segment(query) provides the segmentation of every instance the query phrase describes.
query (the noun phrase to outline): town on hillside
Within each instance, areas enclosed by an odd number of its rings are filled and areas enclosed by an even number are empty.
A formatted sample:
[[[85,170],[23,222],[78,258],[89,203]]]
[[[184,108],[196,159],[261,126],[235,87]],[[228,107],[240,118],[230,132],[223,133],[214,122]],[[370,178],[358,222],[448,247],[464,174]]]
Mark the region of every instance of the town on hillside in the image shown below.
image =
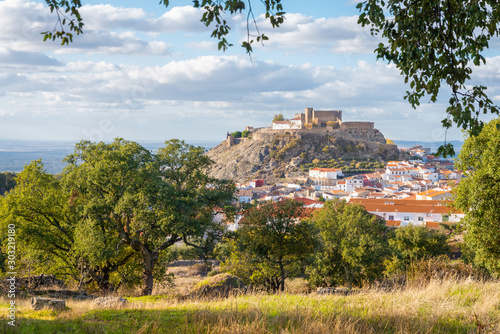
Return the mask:
[[[407,161],[391,161],[387,163],[385,169],[379,169],[374,172],[349,176],[344,175],[341,168],[313,168],[299,176],[293,174],[294,182],[288,183],[267,184],[265,179],[256,179],[249,182],[237,184],[237,198],[240,203],[247,203],[263,201],[277,201],[287,198],[291,198],[303,202],[306,208],[322,208],[325,201],[336,198],[363,205],[367,211],[384,219],[387,225],[393,227],[402,227],[410,224],[435,228],[439,228],[439,223],[456,223],[465,215],[459,212],[453,212],[448,205],[452,187],[458,183],[463,176],[461,172],[454,170],[452,161],[428,155],[424,155],[419,159]],[[415,154],[429,152],[420,146],[409,149]],[[237,229],[237,223],[229,228]]]

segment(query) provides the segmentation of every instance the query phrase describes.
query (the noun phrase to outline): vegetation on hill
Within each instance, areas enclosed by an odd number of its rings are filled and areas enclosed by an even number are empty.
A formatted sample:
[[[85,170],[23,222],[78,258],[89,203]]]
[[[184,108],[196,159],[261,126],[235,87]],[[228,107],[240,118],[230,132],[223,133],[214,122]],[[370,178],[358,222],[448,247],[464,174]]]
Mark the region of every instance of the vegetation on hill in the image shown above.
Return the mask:
[[[218,178],[229,179],[239,182],[244,182],[254,178],[263,178],[270,183],[276,182],[287,173],[301,170],[306,171],[311,168],[319,167],[342,168],[345,173],[373,172],[377,168],[382,168],[385,161],[409,158],[405,154],[399,151],[395,146],[386,144],[385,139],[377,130],[352,130],[352,132],[339,132],[334,135],[318,134],[313,133],[298,135],[284,131],[260,138],[257,133],[252,136],[252,140],[243,141],[229,147],[224,141],[206,154],[215,162],[211,170],[211,175]]]

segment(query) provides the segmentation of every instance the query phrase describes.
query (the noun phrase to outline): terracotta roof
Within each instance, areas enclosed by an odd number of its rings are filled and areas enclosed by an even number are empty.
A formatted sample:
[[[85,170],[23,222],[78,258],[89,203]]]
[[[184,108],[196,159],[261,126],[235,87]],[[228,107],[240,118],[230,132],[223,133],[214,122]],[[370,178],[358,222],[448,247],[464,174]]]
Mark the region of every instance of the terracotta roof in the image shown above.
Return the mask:
[[[388,220],[384,221],[386,222],[386,226],[393,227],[400,227],[401,223],[401,221]]]
[[[279,124],[290,124],[290,121],[275,121],[272,123]]]
[[[408,199],[393,199],[389,200],[385,199],[356,199],[352,198],[349,202],[363,205],[367,211],[372,212],[394,212],[432,213],[441,214],[449,214],[451,209],[445,205],[450,201],[427,200],[427,201]],[[457,214],[461,212],[453,212]]]
[[[313,171],[328,172],[333,172],[342,171],[342,169],[334,168],[312,168],[314,169],[310,169],[309,171]]]

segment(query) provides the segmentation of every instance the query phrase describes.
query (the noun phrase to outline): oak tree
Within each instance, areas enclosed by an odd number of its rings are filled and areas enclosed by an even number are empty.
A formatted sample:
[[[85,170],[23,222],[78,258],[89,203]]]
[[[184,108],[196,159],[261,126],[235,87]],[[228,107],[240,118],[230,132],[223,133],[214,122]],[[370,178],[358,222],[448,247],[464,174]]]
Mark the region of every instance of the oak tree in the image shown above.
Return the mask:
[[[240,227],[237,232],[236,249],[226,262],[226,267],[236,274],[242,274],[254,283],[261,283],[274,292],[284,290],[286,278],[292,275],[302,263],[307,258],[313,253],[316,245],[315,231],[313,225],[303,219],[307,217],[307,212],[302,203],[291,199],[281,201],[265,203],[255,207],[245,210],[239,223]]]
[[[464,239],[467,250],[471,251],[472,261],[477,265],[486,268],[496,275],[500,275],[500,159],[500,119],[495,119],[486,124],[482,132],[477,136],[471,136],[466,140],[456,161],[455,168],[463,171],[466,177],[462,179],[453,191],[455,207],[466,215],[461,221],[464,232]]]
[[[354,286],[361,286],[366,282],[370,282],[381,276],[383,272],[383,261],[388,254],[387,229],[383,220],[367,212],[363,206],[356,204],[349,204],[338,199],[325,202],[323,209],[318,211],[312,218],[320,232],[321,240],[321,245],[315,256],[315,260],[309,271],[311,283],[318,286],[326,285],[333,286],[344,284],[350,288]]]

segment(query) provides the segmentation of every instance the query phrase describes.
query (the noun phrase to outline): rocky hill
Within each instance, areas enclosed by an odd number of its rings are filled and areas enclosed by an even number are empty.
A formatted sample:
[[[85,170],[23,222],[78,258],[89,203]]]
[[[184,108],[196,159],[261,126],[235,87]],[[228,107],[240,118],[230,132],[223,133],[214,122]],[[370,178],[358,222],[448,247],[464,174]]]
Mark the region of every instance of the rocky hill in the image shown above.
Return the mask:
[[[275,182],[289,173],[313,166],[328,166],[335,165],[339,168],[343,165],[362,161],[382,163],[389,160],[405,159],[409,157],[399,151],[396,145],[388,145],[382,133],[376,129],[352,129],[328,132],[314,131],[293,131],[256,129],[251,134],[251,138],[229,139],[210,150],[207,154],[215,163],[211,171],[212,176],[223,179],[231,179],[237,182],[244,182],[256,178],[262,178],[271,183]]]

